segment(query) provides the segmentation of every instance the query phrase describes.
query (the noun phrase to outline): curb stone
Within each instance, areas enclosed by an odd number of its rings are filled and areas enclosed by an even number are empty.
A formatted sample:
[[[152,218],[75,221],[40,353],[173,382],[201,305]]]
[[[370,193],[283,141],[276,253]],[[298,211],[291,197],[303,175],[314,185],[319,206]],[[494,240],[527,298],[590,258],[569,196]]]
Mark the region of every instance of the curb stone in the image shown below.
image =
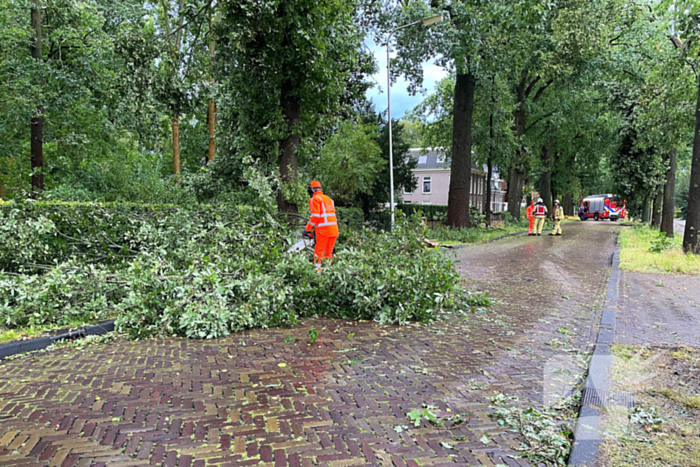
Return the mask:
[[[114,324],[115,320],[110,320],[84,327],[65,333],[53,336],[48,336],[32,339],[20,340],[4,344],[0,344],[0,360],[17,354],[45,349],[55,342],[64,339],[80,338],[88,336],[99,335],[114,331]]]
[[[611,384],[609,376],[613,358],[609,350],[615,338],[616,319],[620,274],[619,268],[620,256],[619,245],[616,245],[606,294],[605,305],[601,319],[600,326],[595,348],[589,364],[588,374],[584,386],[581,406],[574,432],[574,441],[567,465],[574,466],[595,466],[598,455],[598,446],[602,440],[600,429],[600,423],[602,416],[600,404],[594,404],[595,401],[605,400],[604,405],[613,405],[609,403],[617,398],[610,392]]]
[[[488,240],[487,243],[489,243],[506,238],[510,237],[524,234],[528,232],[527,230],[522,230],[524,231],[521,231],[505,235],[498,237],[493,238]]]

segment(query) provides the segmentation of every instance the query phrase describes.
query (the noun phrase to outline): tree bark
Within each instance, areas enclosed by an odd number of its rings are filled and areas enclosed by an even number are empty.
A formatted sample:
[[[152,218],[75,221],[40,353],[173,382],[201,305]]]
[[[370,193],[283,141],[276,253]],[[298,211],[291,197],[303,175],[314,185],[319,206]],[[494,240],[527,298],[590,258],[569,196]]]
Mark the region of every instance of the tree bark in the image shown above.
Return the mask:
[[[175,175],[180,175],[181,171],[180,148],[179,121],[179,118],[176,114],[172,118],[172,131],[173,153],[173,169]]]
[[[676,162],[677,151],[674,149],[669,152],[669,167],[666,173],[666,182],[664,187],[663,202],[663,209],[661,225],[661,232],[664,232],[668,238],[674,238],[674,232],[675,200],[675,184]]]
[[[470,203],[472,135],[472,119],[474,107],[474,98],[476,78],[472,73],[457,73],[454,94],[453,138],[452,149],[451,175],[449,188],[447,220],[448,226],[470,228],[470,214],[469,209]]]
[[[695,112],[695,131],[693,143],[690,182],[686,223],[683,241],[683,250],[687,253],[700,254],[700,234],[698,231],[700,228],[700,81],[698,81],[698,93]]]
[[[492,179],[493,167],[492,148],[489,148],[489,154],[487,164],[487,171],[488,169],[486,184],[485,196],[484,213],[486,216],[486,226],[491,225],[491,216],[492,194]],[[492,124],[493,117],[491,117],[491,122]],[[493,135],[493,128],[492,131],[492,137]]]
[[[216,147],[215,139],[216,121],[216,104],[214,100],[210,100],[208,106],[208,128],[209,136],[208,159],[209,161],[213,161],[215,157]]]
[[[2,185],[0,185],[0,199],[5,199],[6,197],[6,188],[4,184]]]
[[[574,214],[573,201],[573,195],[570,193],[565,193],[562,197],[562,204],[565,216],[573,216]]]
[[[295,182],[297,178],[298,164],[298,156],[297,152],[300,144],[300,137],[301,111],[299,98],[294,93],[294,85],[291,80],[287,80],[282,84],[281,95],[281,103],[283,115],[286,126],[286,135],[280,142],[280,151],[279,161],[280,179],[283,184]],[[283,213],[298,214],[298,209],[297,205],[285,199],[281,189],[278,194],[278,210]]]
[[[659,187],[659,189],[656,196],[655,196],[652,214],[651,225],[653,227],[659,228],[661,223],[662,214],[663,196],[664,192],[663,187]]]
[[[31,177],[32,193],[42,192],[44,188],[44,180],[43,169],[44,165],[43,154],[43,130],[44,122],[43,107],[37,104],[35,116],[31,120],[30,130],[31,136],[30,151]],[[42,61],[42,33],[41,24],[42,20],[41,9],[41,5],[39,0],[34,0],[32,4],[31,13],[31,21],[35,36],[33,44],[31,48],[31,53],[34,60],[38,61]],[[41,82],[36,84],[40,86]]]
[[[651,209],[649,195],[647,195],[644,200],[643,204],[642,217],[642,222],[645,223],[650,222],[651,213]]]
[[[216,149],[215,137],[216,123],[216,103],[212,98],[208,104],[208,130],[209,136],[208,159],[210,162],[214,160]],[[214,82],[214,66],[216,43],[212,32],[213,30],[214,22],[213,18],[210,18],[210,39],[209,43],[210,61],[210,83],[213,88]]]
[[[542,147],[542,153],[541,158],[544,169],[545,169],[540,180],[540,196],[546,205],[548,212],[552,213],[552,185],[551,181],[552,177],[552,171],[553,139],[550,139],[550,145]]]
[[[511,162],[509,170],[507,191],[508,205],[508,211],[514,219],[520,220],[521,202],[523,195],[523,188],[526,176],[526,172],[524,168],[524,155],[522,145],[516,149],[515,155]],[[516,89],[517,95],[517,100],[516,107],[514,111],[514,132],[517,140],[520,141],[525,133],[525,107],[527,77],[527,73],[523,72],[522,78]]]

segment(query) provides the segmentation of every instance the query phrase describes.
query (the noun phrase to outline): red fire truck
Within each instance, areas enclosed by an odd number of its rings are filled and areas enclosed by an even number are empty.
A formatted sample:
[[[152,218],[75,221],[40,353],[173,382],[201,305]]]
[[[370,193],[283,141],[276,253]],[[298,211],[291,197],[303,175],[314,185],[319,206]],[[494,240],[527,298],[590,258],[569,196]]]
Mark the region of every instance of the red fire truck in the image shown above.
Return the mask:
[[[581,220],[594,219],[595,221],[607,219],[614,221],[626,218],[626,208],[625,201],[614,195],[610,194],[601,194],[599,195],[592,195],[582,200],[579,206],[578,214]]]

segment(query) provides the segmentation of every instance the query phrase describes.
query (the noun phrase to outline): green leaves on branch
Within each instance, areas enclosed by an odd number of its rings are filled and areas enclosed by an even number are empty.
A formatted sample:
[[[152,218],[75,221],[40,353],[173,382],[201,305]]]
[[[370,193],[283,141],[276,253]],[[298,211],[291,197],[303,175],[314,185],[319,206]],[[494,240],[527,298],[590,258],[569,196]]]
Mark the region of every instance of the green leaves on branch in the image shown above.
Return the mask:
[[[470,299],[460,284],[460,277],[450,259],[437,251],[425,249],[420,239],[421,219],[399,219],[395,232],[356,231],[338,246],[333,263],[318,274],[309,255],[285,253],[292,240],[286,226],[264,210],[226,206],[201,206],[194,208],[116,204],[44,203],[4,203],[0,205],[0,268],[0,323],[7,328],[100,319],[108,314],[117,316],[117,328],[129,331],[133,337],[176,334],[194,338],[216,338],[242,329],[293,324],[300,317],[316,315],[373,320],[401,324],[411,321],[431,321],[470,309]]]

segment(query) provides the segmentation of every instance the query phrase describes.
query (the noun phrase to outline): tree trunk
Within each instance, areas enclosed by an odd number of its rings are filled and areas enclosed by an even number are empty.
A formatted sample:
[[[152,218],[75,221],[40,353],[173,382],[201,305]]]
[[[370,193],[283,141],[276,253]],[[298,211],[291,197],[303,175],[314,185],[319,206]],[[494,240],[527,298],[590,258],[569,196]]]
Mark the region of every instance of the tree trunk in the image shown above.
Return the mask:
[[[4,184],[2,185],[0,185],[0,199],[5,199],[6,197],[6,188]]]
[[[215,137],[216,123],[216,103],[212,98],[208,104],[208,127],[209,137],[208,160],[210,162],[214,160],[216,149]],[[214,24],[214,19],[210,17],[210,39],[209,43],[210,61],[210,83],[213,87],[215,81],[213,72],[215,56],[216,43],[212,32]]]
[[[520,220],[520,205],[523,195],[523,188],[526,175],[514,167],[510,167],[507,183],[508,211],[514,219]],[[518,151],[516,151],[516,157],[523,154]]]
[[[550,145],[542,147],[542,153],[541,158],[544,170],[540,180],[540,196],[546,205],[548,212],[552,213],[552,185],[551,181],[552,177],[552,161],[553,149],[552,145],[553,139],[550,139]]]
[[[216,122],[216,104],[214,100],[210,100],[208,106],[208,122],[209,138],[208,157],[208,161],[213,161],[215,156],[216,148],[215,138]]]
[[[173,169],[175,175],[180,175],[181,171],[180,148],[179,120],[180,118],[176,115],[172,117],[172,131],[173,153]]]
[[[299,98],[294,93],[294,85],[291,80],[287,80],[282,84],[281,103],[283,115],[286,126],[286,135],[280,142],[280,151],[279,161],[280,179],[283,184],[291,183],[295,182],[297,178],[298,162],[298,156],[297,152],[300,144],[300,128],[301,120],[300,115],[301,111]],[[297,205],[285,199],[281,189],[278,193],[278,210],[283,213],[298,214],[298,209]]]
[[[562,205],[564,212],[565,216],[573,216],[574,214],[573,201],[573,195],[570,193],[565,193],[562,197]]]
[[[457,74],[454,93],[453,139],[452,148],[451,174],[448,199],[447,224],[453,227],[470,227],[470,214],[469,210],[470,202],[471,162],[472,140],[472,119],[474,107],[474,98],[476,79],[472,72]]]
[[[650,222],[650,213],[651,215],[650,202],[649,195],[647,195],[644,200],[642,211],[642,222],[645,223]]]
[[[523,195],[523,188],[526,176],[526,172],[523,163],[525,156],[521,145],[516,150],[515,155],[512,160],[509,170],[507,191],[508,205],[508,211],[514,219],[520,220],[521,202]],[[514,132],[517,139],[520,142],[525,132],[525,98],[527,73],[524,72],[524,76],[517,88],[517,101],[516,108],[514,112]]]
[[[652,214],[651,224],[653,228],[654,227],[659,228],[661,223],[662,214],[663,194],[663,187],[659,187],[659,189],[656,196],[655,196]]]
[[[663,209],[661,225],[661,232],[664,232],[668,238],[674,238],[674,232],[675,200],[675,184],[676,162],[676,149],[670,150],[669,159],[669,168],[666,174],[666,183],[664,187],[663,204]]]
[[[43,169],[44,165],[43,156],[43,128],[44,124],[43,107],[37,104],[35,116],[31,120],[31,141],[30,148],[31,178],[32,192],[35,194],[44,190],[44,180]],[[42,33],[41,24],[42,20],[41,11],[41,5],[39,0],[34,0],[31,11],[31,20],[35,35],[33,44],[31,48],[31,53],[34,60],[38,61],[42,61]],[[41,82],[36,84],[40,86]]]
[[[491,225],[492,198],[492,178],[493,168],[492,149],[489,149],[489,154],[487,164],[487,171],[488,169],[487,177],[485,194],[484,213],[486,216],[486,225]],[[491,119],[492,122],[492,116]]]
[[[700,239],[698,230],[700,229],[700,81],[698,81],[698,93],[695,112],[695,131],[693,143],[690,183],[685,231],[683,241],[683,248],[686,253],[700,254]]]

